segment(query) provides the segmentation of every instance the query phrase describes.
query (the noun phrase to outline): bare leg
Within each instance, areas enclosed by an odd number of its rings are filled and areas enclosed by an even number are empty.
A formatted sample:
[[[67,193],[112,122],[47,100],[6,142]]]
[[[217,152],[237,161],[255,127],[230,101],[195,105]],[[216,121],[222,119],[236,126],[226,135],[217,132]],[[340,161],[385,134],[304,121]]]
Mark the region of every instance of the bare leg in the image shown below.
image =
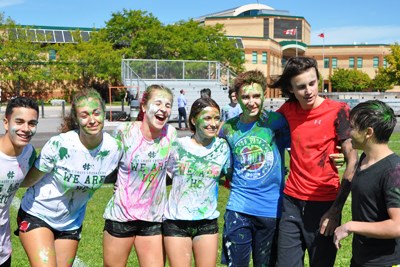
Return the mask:
[[[127,263],[132,247],[135,241],[135,237],[118,238],[111,235],[105,230],[103,233],[103,252],[104,266],[106,267],[110,266],[115,267],[125,267]]]
[[[134,243],[140,266],[143,267],[163,267],[165,264],[165,255],[163,245],[162,235],[146,236],[136,236]]]
[[[77,240],[63,239],[56,239],[55,242],[56,257],[57,261],[57,266],[72,266],[73,263],[76,256],[77,251],[79,242]]]
[[[195,262],[195,267],[205,267],[216,266],[218,249],[218,233],[214,234],[202,235],[195,237],[193,241],[193,247]]]
[[[164,238],[164,242],[168,260],[170,267],[191,267],[192,253],[192,241],[190,237],[175,237],[169,236]]]

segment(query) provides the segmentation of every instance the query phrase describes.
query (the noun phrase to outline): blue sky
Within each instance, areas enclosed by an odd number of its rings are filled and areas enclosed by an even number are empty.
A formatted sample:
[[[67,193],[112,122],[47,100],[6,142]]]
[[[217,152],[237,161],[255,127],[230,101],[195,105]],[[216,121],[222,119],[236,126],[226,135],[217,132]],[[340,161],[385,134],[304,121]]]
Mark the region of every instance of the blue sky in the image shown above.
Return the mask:
[[[0,0],[0,11],[20,24],[27,25],[37,25],[83,27],[103,27],[106,21],[110,19],[112,13],[120,11],[124,8],[129,9],[141,9],[153,14],[161,21],[166,24],[198,17],[203,15],[252,3],[257,3],[257,1],[245,0],[139,0],[135,1],[121,0],[65,0],[61,1],[53,0]],[[291,15],[304,17],[311,25],[312,33],[311,44],[315,45],[322,44],[322,38],[317,36],[321,31],[325,33],[325,44],[351,44],[355,43],[388,44],[400,41],[400,21],[399,17],[400,1],[396,0],[383,0],[379,1],[363,0],[327,0],[323,1],[307,0],[272,0],[268,1],[259,0],[259,3],[267,5],[277,10],[287,10]]]

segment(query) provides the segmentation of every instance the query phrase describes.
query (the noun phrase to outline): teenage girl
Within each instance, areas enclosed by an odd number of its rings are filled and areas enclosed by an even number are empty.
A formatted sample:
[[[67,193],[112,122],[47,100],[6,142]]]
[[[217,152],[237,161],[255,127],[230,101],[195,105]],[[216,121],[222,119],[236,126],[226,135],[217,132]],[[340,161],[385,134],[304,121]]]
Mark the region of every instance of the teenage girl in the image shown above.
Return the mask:
[[[147,88],[143,95],[137,121],[124,124],[116,129],[116,136],[122,141],[124,153],[119,166],[115,191],[105,210],[104,216],[105,220],[103,243],[104,266],[126,266],[132,247],[134,247],[141,267],[154,266],[164,266],[165,260],[162,239],[162,218],[167,197],[166,186],[166,177],[167,165],[170,154],[172,142],[176,139],[176,131],[174,127],[166,124],[171,113],[173,98],[172,92],[167,88],[156,85],[152,85]]]

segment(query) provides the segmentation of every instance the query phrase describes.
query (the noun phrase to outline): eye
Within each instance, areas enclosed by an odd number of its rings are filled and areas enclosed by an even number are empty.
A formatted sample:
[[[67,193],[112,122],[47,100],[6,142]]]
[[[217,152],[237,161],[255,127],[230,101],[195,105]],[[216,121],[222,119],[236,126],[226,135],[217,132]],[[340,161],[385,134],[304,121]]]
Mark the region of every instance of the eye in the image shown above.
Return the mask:
[[[31,121],[27,124],[31,127],[36,127],[38,123],[38,121]]]

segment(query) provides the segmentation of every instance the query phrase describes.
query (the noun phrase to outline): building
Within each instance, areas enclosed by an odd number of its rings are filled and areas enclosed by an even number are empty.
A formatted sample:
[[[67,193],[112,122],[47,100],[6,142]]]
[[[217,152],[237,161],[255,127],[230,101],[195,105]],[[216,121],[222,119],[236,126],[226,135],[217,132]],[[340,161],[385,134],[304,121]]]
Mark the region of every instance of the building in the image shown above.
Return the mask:
[[[243,49],[243,56],[245,60],[245,66],[246,70],[257,69],[263,71],[268,80],[281,73],[287,59],[296,55],[313,57],[317,60],[320,72],[324,82],[324,91],[333,92],[329,79],[336,68],[353,69],[360,70],[368,74],[371,78],[375,77],[379,67],[386,66],[384,56],[390,53],[390,44],[372,44],[314,45],[310,44],[311,34],[311,25],[303,16],[292,15],[286,10],[277,10],[264,4],[250,4],[246,5],[206,15],[195,19],[203,25],[210,25],[223,24],[228,37],[236,39],[237,46]],[[280,91],[275,89],[267,91],[267,97],[279,97]],[[321,32],[321,37],[325,36]]]

